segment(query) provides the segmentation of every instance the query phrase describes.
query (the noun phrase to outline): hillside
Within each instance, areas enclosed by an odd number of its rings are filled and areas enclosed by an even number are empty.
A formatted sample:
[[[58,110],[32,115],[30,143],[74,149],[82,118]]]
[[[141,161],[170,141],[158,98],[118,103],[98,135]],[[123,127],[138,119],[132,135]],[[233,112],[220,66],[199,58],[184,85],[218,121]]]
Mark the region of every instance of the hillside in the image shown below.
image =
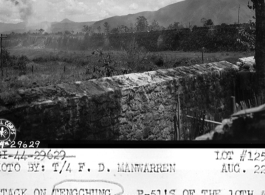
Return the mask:
[[[192,26],[193,25],[201,26],[201,18],[212,19],[215,24],[219,24],[223,23],[232,24],[238,21],[238,8],[240,4],[240,23],[244,23],[249,21],[252,17],[254,15],[254,11],[249,9],[247,6],[248,1],[244,0],[186,0],[180,2],[169,5],[156,11],[143,12],[121,16],[117,16],[109,18],[97,22],[92,26],[95,28],[99,26],[103,26],[104,22],[108,22],[112,28],[120,25],[124,25],[129,26],[132,24],[134,25],[138,16],[145,16],[150,24],[154,20],[158,21],[160,25],[166,27],[170,24],[175,22],[179,22],[188,27],[189,21]]]

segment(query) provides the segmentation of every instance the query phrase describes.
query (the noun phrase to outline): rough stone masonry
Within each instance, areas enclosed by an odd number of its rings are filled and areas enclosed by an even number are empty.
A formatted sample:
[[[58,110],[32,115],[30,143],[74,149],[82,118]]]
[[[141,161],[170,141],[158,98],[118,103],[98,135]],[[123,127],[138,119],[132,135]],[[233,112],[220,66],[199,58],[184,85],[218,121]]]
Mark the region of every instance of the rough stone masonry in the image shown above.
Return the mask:
[[[180,108],[189,110],[202,109],[206,110],[206,115],[211,116],[215,112],[217,107],[224,106],[220,113],[225,117],[230,115],[229,107],[230,97],[233,92],[233,80],[238,69],[237,66],[225,61],[168,69],[109,77],[93,80],[76,82],[71,84],[64,83],[52,86],[27,89],[21,89],[13,93],[0,93],[0,118],[4,118],[13,122],[16,127],[18,132],[17,139],[26,140],[137,140],[173,140],[176,132],[174,125],[174,116],[178,115],[178,94],[180,97]],[[182,140],[185,132],[180,132]]]

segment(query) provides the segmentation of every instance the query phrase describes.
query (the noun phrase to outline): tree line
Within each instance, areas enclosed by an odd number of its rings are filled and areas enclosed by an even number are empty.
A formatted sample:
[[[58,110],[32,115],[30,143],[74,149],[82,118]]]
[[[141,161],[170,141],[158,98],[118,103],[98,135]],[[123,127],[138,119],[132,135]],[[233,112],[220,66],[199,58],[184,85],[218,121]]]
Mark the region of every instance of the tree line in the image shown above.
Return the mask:
[[[248,44],[244,44],[249,41],[241,37],[239,25],[228,25],[224,24],[215,26],[206,24],[204,27],[182,28],[176,29],[176,28],[157,31],[148,31],[113,33],[108,34],[102,33],[87,33],[81,36],[77,35],[75,36],[67,34],[40,36],[24,35],[20,38],[16,35],[12,36],[6,41],[6,45],[11,46],[15,46],[19,44],[23,46],[29,46],[43,42],[46,49],[49,48],[63,50],[82,50],[102,48],[118,50],[122,50],[134,41],[141,47],[142,47],[149,51],[163,51],[167,50],[192,51],[200,51],[204,46],[208,52],[223,51],[243,51],[255,48],[250,48]]]
[[[116,27],[112,28],[108,22],[104,22],[103,27],[103,29],[100,25],[95,28],[95,27],[84,25],[82,31],[89,34],[98,33],[112,34],[123,33],[144,32],[156,31],[169,30],[178,29],[182,29],[185,27],[179,22],[175,22],[171,24],[167,27],[160,25],[158,21],[154,20],[149,24],[148,20],[143,16],[140,16],[136,18],[136,22],[135,24],[131,23],[129,27],[125,25],[120,25]],[[210,19],[201,18],[201,22],[203,27],[207,27],[212,26],[214,25],[213,21]],[[189,25],[189,28],[193,27]],[[192,26],[196,28],[198,26]]]
[[[169,50],[176,51],[174,50],[185,51],[200,51],[202,47],[205,47],[207,51],[211,52],[222,51],[244,51],[250,49],[247,45],[238,41],[240,35],[238,32],[238,25],[219,25],[221,26],[201,27],[193,27],[192,29],[186,28],[168,30],[156,31],[146,31],[131,33],[132,32],[114,33],[110,34],[96,33],[92,34],[86,33],[82,40],[71,36],[63,36],[56,38],[49,37],[45,42],[45,46],[49,48],[77,50],[95,49],[100,48],[119,50],[123,50],[130,44],[135,41],[139,46],[144,48],[149,51],[162,51]]]

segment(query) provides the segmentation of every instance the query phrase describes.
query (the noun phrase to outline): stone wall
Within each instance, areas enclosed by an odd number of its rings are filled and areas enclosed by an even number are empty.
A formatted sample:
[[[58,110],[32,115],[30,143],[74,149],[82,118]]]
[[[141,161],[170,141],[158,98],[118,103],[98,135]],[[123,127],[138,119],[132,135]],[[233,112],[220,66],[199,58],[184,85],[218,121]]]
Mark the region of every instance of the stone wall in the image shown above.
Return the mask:
[[[227,62],[223,62],[205,64],[146,72],[123,75],[73,83],[66,83],[52,86],[29,89],[21,89],[12,93],[0,93],[0,118],[4,118],[13,122],[17,129],[18,133],[17,139],[63,140],[175,140],[176,132],[174,116],[178,115],[177,102],[178,93],[180,97],[180,106],[181,110],[189,108],[192,109],[205,109],[208,115],[212,115],[216,107],[223,106],[222,113],[226,118],[230,113],[229,103],[233,88],[231,80],[238,70],[237,66]],[[181,132],[181,139],[185,132]]]

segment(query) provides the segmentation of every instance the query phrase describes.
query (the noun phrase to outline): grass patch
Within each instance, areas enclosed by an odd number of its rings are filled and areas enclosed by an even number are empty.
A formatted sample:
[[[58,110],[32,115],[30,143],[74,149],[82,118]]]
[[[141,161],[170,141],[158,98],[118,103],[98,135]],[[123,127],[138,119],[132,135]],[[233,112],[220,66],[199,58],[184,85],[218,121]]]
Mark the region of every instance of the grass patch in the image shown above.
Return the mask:
[[[61,51],[49,49],[14,48],[8,50],[11,55],[18,56],[24,55],[28,57],[29,62],[27,62],[25,71],[21,74],[21,70],[14,69],[13,67],[4,67],[4,76],[0,76],[0,93],[7,91],[17,90],[19,88],[29,88],[41,86],[54,85],[60,83],[89,80],[90,79],[95,79],[103,77],[135,72],[139,72],[183,66],[188,66],[202,63],[202,54],[199,52],[179,52],[173,51],[155,52],[151,53],[147,52],[137,52],[128,54],[126,51],[103,51],[104,55],[103,56],[93,55],[91,50],[85,51]],[[245,57],[253,55],[253,52],[219,52],[215,53],[204,53],[204,63],[213,62],[224,60],[234,63],[241,57]],[[163,66],[158,66],[153,63],[151,59],[152,56],[156,56],[163,59]]]

